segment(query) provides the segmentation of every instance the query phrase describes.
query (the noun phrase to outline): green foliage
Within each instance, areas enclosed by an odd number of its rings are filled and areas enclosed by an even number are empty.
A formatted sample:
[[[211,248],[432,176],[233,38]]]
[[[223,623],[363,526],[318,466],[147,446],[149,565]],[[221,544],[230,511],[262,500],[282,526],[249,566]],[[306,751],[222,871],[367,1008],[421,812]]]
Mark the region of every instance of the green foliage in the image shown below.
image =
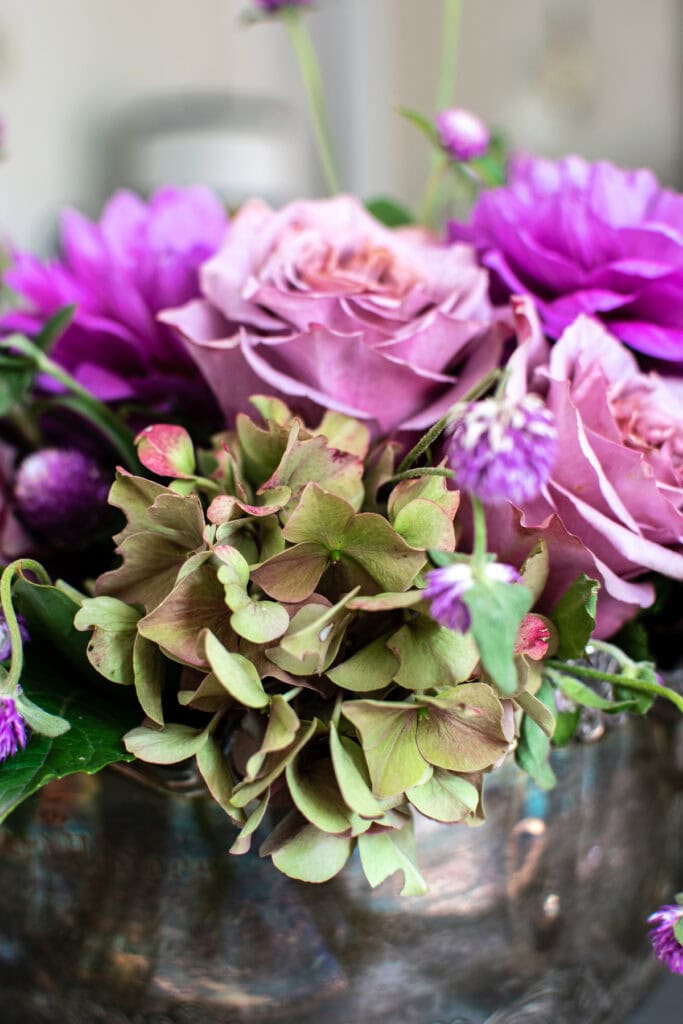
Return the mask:
[[[551,618],[557,628],[559,635],[558,657],[568,659],[581,657],[591,636],[594,627],[599,583],[582,574],[576,580],[557,603],[552,613]]]
[[[550,789],[556,784],[556,778],[548,760],[550,749],[550,739],[542,727],[536,722],[532,716],[527,713],[523,716],[520,732],[519,742],[516,751],[516,759],[521,768],[527,772],[541,789]],[[552,687],[545,681],[538,692],[537,697],[550,711],[554,708],[554,700]]]
[[[516,584],[507,584],[485,580],[474,584],[464,595],[463,599],[470,612],[472,622],[471,628],[478,647],[483,667],[501,693],[512,696],[517,690],[519,685],[513,654],[519,628],[532,603],[532,594],[527,588]]]
[[[380,196],[371,198],[365,202],[366,209],[378,220],[387,227],[392,228],[407,226],[414,222],[413,215],[402,204],[391,198]]]

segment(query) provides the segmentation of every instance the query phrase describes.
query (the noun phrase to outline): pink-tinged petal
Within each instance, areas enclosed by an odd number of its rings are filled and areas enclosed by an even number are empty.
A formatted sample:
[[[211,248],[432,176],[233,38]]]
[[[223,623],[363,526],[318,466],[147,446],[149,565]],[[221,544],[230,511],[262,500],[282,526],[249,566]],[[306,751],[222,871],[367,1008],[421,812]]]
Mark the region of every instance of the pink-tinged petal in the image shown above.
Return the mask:
[[[146,427],[135,439],[139,459],[145,467],[160,476],[183,479],[191,477],[195,469],[194,447],[189,433],[182,427],[170,424],[155,424]]]
[[[546,621],[538,615],[529,614],[524,617],[519,628],[514,650],[515,655],[524,655],[536,661],[541,661],[547,653],[550,641],[550,630]]]
[[[506,395],[521,400],[528,390],[529,382],[533,380],[536,370],[548,362],[549,346],[543,334],[535,304],[529,296],[512,295],[511,306],[518,343],[506,366]]]

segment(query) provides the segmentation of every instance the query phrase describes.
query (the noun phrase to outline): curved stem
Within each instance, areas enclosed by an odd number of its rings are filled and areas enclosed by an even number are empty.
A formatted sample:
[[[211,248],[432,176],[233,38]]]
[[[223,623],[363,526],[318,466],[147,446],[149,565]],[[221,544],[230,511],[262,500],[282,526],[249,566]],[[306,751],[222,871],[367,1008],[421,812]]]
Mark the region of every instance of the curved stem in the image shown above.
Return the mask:
[[[23,666],[23,643],[16,613],[13,606],[12,597],[12,584],[17,573],[23,574],[24,570],[34,572],[44,585],[51,585],[51,580],[43,566],[33,559],[24,558],[16,560],[8,565],[4,570],[0,579],[0,604],[8,629],[11,645],[11,659],[9,672],[2,682],[2,689],[5,693],[12,694],[19,683]]]
[[[298,60],[303,81],[306,89],[319,158],[328,191],[333,195],[340,192],[340,184],[334,158],[321,74],[315,48],[299,9],[295,7],[284,7],[282,15]]]
[[[97,399],[60,366],[47,356],[41,349],[26,338],[18,335],[12,335],[0,341],[0,348],[23,353],[31,359],[36,369],[57,381],[69,392],[71,396],[59,397],[60,403],[83,416],[91,422],[105,435],[124,461],[126,468],[135,472],[140,472],[140,465],[134,443],[133,435],[110,408]]]
[[[480,499],[474,495],[470,495],[473,517],[474,539],[472,557],[472,567],[475,574],[480,570],[484,570],[486,565],[487,545],[487,538],[486,521],[484,508]]]
[[[586,667],[568,664],[556,659],[550,659],[546,662],[547,666],[562,673],[582,679],[591,679],[597,681],[603,681],[622,688],[664,698],[674,704],[683,713],[683,697],[671,689],[660,684],[652,683],[625,675],[615,675]]]

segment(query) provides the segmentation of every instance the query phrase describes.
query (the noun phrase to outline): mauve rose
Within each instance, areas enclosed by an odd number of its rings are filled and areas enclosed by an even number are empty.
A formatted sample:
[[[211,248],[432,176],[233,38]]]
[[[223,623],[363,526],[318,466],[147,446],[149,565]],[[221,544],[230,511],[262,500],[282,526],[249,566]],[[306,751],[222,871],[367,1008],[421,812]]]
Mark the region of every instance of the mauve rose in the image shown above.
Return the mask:
[[[654,589],[640,578],[652,571],[683,581],[683,476],[681,472],[681,442],[683,427],[680,382],[641,373],[632,354],[597,322],[582,315],[550,349],[541,337],[528,303],[514,303],[526,341],[511,358],[509,387],[519,394],[530,388],[543,394],[556,419],[559,454],[547,485],[536,499],[489,512],[491,546],[503,561],[518,565],[541,532],[546,537],[550,555],[550,577],[544,600],[549,608],[581,571],[602,583],[598,601],[597,637],[610,636],[642,607],[652,604]]]
[[[450,222],[449,239],[474,243],[480,251],[484,265],[492,270],[492,281],[504,289],[502,294],[527,293],[534,297],[546,332],[555,339],[582,313],[599,318],[613,334],[634,349],[661,360],[683,362],[683,196],[662,188],[648,170],[623,170],[603,161],[593,164],[573,155],[557,162],[522,156],[512,162],[507,186],[482,192],[467,225]]]
[[[277,213],[258,200],[251,201],[235,216],[222,250],[201,269],[202,299],[162,314],[161,319],[181,331],[228,419],[248,407],[248,396],[265,392],[282,396],[307,416],[329,408],[367,420],[376,435],[398,429],[421,430],[431,425],[455,400],[499,362],[508,328],[497,322],[487,297],[488,279],[469,246],[443,247],[419,229],[386,229],[353,198],[342,196],[328,200],[294,202]]]

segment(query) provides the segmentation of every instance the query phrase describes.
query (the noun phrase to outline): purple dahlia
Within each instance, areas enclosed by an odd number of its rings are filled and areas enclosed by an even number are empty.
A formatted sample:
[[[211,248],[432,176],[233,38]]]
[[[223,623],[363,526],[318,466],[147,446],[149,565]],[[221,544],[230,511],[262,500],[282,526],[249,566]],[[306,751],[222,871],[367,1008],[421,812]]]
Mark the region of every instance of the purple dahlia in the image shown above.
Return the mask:
[[[683,918],[683,905],[666,905],[661,907],[648,918],[648,922],[652,927],[648,934],[656,956],[669,967],[672,972],[683,975],[683,946],[679,940],[677,933],[677,927]]]
[[[108,402],[132,401],[166,412],[178,411],[199,415],[212,405],[212,397],[187,350],[174,331],[157,321],[156,314],[162,309],[187,302],[199,295],[198,272],[200,265],[216,252],[225,234],[226,216],[218,199],[206,188],[162,188],[146,203],[130,192],[120,191],[106,205],[99,222],[91,222],[76,211],[66,211],[62,218],[61,259],[46,263],[29,253],[17,253],[3,279],[23,302],[21,308],[11,311],[0,320],[0,328],[35,335],[48,318],[65,305],[77,305],[75,317],[52,351],[53,358],[101,400]]]
[[[450,240],[474,242],[502,294],[527,293],[535,299],[546,332],[555,339],[582,313],[597,317],[629,347],[660,360],[683,362],[683,196],[661,187],[652,173],[646,170],[624,171],[606,162],[591,164],[574,155],[557,162],[520,156],[511,163],[508,185],[482,193],[467,224],[449,223]]]

